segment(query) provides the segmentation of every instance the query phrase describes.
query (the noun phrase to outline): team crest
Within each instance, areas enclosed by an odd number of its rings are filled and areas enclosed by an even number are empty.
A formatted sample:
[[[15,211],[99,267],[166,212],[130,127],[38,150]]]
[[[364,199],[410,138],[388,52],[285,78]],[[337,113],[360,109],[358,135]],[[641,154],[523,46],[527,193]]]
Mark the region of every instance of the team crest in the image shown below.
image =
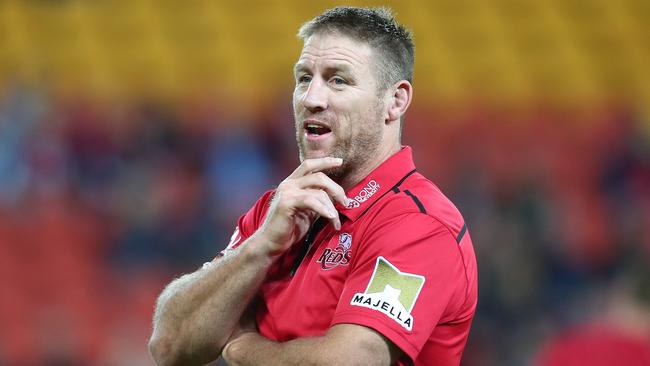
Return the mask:
[[[394,266],[382,256],[378,257],[374,271],[367,287],[364,293],[356,293],[351,300],[350,305],[359,306],[382,312],[408,330],[412,330],[414,320],[411,312],[413,308],[425,281],[424,276],[402,272]]]
[[[323,270],[330,270],[339,266],[347,266],[350,262],[352,253],[351,249],[352,241],[352,236],[348,233],[340,233],[338,243],[334,249],[326,248],[316,262],[319,263]]]

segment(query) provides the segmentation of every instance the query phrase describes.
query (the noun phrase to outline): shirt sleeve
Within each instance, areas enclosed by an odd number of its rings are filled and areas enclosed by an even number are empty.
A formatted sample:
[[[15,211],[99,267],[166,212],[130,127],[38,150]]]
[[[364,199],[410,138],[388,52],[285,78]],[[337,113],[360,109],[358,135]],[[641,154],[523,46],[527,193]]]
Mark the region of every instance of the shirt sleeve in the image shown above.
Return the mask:
[[[448,229],[433,217],[418,213],[407,213],[385,220],[374,220],[381,223],[368,228],[358,247],[331,324],[350,323],[370,327],[390,340],[414,361],[437,325],[460,308],[465,297],[466,279],[462,258],[457,242]]]
[[[218,254],[216,258],[220,258],[228,252],[235,249],[250,237],[262,224],[271,201],[274,191],[272,190],[266,192],[263,196],[259,198],[255,204],[243,215],[239,219],[228,244],[225,249],[221,250]]]

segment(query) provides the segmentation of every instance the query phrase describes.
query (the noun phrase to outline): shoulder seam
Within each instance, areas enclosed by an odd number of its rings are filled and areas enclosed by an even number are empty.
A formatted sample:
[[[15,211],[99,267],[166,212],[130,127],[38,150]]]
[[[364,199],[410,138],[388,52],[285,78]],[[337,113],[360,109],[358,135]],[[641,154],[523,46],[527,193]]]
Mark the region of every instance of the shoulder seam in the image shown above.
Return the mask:
[[[465,298],[462,304],[459,308],[457,313],[462,311],[465,307],[469,298],[470,287],[470,283],[468,271],[467,266],[465,262],[465,257],[458,241],[456,247],[463,269],[465,280]],[[429,214],[424,214],[427,216],[436,221],[443,226],[454,241],[456,241],[456,237],[453,233],[450,227],[438,218]],[[416,212],[405,212],[401,214],[406,214],[410,213],[412,214]],[[464,222],[463,228],[464,227],[466,233],[466,223]]]

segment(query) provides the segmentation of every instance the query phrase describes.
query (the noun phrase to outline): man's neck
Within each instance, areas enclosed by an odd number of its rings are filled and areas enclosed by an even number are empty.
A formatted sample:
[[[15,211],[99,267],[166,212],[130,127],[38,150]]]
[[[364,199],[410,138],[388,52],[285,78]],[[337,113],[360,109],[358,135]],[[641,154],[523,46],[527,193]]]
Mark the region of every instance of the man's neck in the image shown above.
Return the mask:
[[[339,183],[346,192],[358,184],[380,165],[402,149],[401,148],[401,144],[397,144],[388,149],[383,150],[376,158],[369,161],[358,169],[356,169],[343,177]]]

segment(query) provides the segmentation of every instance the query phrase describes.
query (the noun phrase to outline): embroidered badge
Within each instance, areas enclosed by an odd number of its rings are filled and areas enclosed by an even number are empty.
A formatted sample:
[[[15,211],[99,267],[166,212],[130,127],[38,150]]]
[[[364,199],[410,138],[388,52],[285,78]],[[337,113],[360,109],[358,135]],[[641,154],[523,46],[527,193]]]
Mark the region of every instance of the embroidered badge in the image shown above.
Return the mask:
[[[378,257],[374,271],[367,287],[364,293],[356,293],[351,300],[350,304],[354,306],[359,306],[382,312],[408,330],[412,330],[414,320],[411,311],[416,302],[425,281],[424,276],[402,272],[394,266],[382,256]]]
[[[340,233],[338,243],[334,249],[326,248],[316,262],[319,263],[323,270],[330,270],[339,266],[347,266],[350,262],[352,253],[351,249],[352,243],[352,236],[348,233]]]

